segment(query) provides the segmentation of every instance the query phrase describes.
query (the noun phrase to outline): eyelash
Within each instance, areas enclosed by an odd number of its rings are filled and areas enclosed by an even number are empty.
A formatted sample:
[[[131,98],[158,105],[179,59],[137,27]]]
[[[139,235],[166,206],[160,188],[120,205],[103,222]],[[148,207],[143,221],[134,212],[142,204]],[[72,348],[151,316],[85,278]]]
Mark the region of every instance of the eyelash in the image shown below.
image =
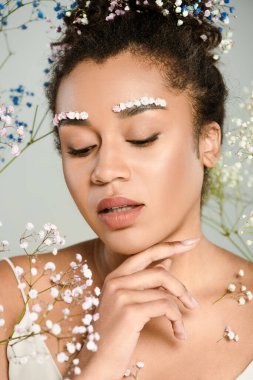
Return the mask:
[[[128,140],[126,141],[131,142],[135,145],[141,148],[143,148],[150,145],[157,140],[160,133],[155,133],[157,134],[154,134],[148,138],[144,140]],[[72,156],[78,156],[82,157],[87,156],[87,155],[92,148],[96,146],[93,146],[89,147],[77,150],[70,147],[67,153]]]

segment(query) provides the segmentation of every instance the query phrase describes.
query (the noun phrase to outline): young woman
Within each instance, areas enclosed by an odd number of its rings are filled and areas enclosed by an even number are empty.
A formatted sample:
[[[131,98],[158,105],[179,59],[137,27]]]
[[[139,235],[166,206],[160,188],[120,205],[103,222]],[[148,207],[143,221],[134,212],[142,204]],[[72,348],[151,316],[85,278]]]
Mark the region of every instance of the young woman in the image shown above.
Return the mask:
[[[79,210],[98,238],[63,249],[53,258],[59,271],[79,252],[85,257],[93,273],[94,285],[101,288],[99,311],[100,317],[93,327],[99,332],[98,352],[90,353],[84,346],[79,355],[81,372],[79,377],[67,373],[68,363],[57,363],[55,356],[58,347],[53,336],[45,342],[50,353],[50,360],[41,367],[30,360],[26,366],[16,366],[1,348],[1,379],[26,379],[60,379],[65,376],[82,380],[121,380],[127,370],[140,360],[144,363],[138,378],[142,380],[211,380],[253,379],[253,304],[249,302],[243,308],[233,299],[224,299],[214,304],[240,269],[245,271],[244,285],[249,289],[253,288],[253,264],[205,238],[201,228],[201,209],[208,194],[210,169],[219,161],[223,135],[224,107],[227,90],[212,54],[221,40],[221,31],[202,16],[183,16],[176,11],[179,2],[168,2],[167,13],[163,2],[147,1],[112,2],[97,1],[77,1],[79,7],[64,17],[66,29],[60,44],[67,47],[53,66],[50,83],[47,92],[50,108],[54,116],[56,147],[61,155],[66,184]],[[23,301],[17,290],[14,277],[7,262],[1,263],[1,277],[9,290],[5,292],[1,287],[1,295],[9,314],[7,331],[11,332]],[[227,324],[239,334],[239,342],[222,339]],[[12,258],[14,265],[25,266],[25,257]],[[54,311],[53,319],[59,319],[61,307]],[[41,265],[49,259],[48,254],[40,257]],[[45,292],[43,301],[48,302],[49,295]],[[205,10],[204,2],[195,2]],[[78,317],[68,325],[78,323]],[[45,279],[41,287],[48,286]]]

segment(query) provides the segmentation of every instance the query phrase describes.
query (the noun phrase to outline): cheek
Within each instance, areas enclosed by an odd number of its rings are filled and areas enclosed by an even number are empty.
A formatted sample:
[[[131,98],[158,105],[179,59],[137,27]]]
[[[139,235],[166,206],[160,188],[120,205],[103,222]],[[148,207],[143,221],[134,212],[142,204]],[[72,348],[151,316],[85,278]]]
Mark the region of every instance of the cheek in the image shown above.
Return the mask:
[[[80,164],[78,164],[78,161],[74,162],[74,160],[66,160],[63,158],[62,164],[63,168],[63,172],[66,184],[72,197],[77,204],[79,203],[79,198],[81,194],[83,199],[85,197],[84,196],[83,192],[86,188],[84,184],[86,180],[86,176],[82,175],[81,174],[82,168],[80,168]],[[80,191],[81,188],[83,191]]]
[[[182,142],[179,144],[175,144],[171,147],[168,147],[167,150],[163,150],[162,153],[154,164],[153,172],[157,171],[157,173],[152,184],[154,190],[158,189],[159,194],[156,196],[164,203],[170,204],[170,206],[180,207],[186,207],[187,204],[195,201],[200,196],[203,179],[203,169],[200,162],[197,157],[196,152],[194,152],[190,140],[186,142]]]

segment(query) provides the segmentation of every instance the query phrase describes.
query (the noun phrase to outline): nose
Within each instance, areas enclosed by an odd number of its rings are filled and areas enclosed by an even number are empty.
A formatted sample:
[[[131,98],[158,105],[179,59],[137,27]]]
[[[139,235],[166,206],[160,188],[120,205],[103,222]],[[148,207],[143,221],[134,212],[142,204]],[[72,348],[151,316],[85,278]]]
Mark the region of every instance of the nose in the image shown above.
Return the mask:
[[[129,167],[127,164],[127,160],[126,153],[120,145],[120,143],[116,144],[115,141],[105,144],[101,144],[100,149],[96,156],[95,166],[92,172],[91,177],[91,181],[95,184],[101,185],[112,182],[112,181],[117,179],[124,180],[128,180],[130,176],[130,172]]]

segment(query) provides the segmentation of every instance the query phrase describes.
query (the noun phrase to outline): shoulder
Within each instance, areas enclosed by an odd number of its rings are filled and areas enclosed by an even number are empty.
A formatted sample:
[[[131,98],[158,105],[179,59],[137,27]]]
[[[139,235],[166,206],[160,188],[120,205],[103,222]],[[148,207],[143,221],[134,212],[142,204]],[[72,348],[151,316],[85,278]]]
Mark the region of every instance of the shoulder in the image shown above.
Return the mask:
[[[75,261],[75,255],[78,253],[82,255],[83,261],[84,259],[92,271],[94,267],[93,260],[93,249],[96,239],[81,242],[59,250],[57,255],[54,255],[50,252],[39,254],[37,262],[35,264],[31,264],[27,255],[23,255],[11,257],[10,259],[14,266],[22,268],[28,279],[31,271],[30,268],[34,266],[37,270],[37,275],[32,276],[32,281],[34,282],[39,279],[40,276],[45,264],[50,261],[54,263],[56,268],[56,272],[64,271],[68,268],[71,261]],[[17,318],[24,305],[24,303],[20,289],[18,287],[18,283],[12,269],[6,260],[0,260],[0,277],[1,281],[0,286],[0,304],[3,305],[4,309],[2,316],[5,320],[4,330],[6,335],[10,334]],[[45,279],[41,278],[38,282],[38,288],[42,288],[47,286],[48,276],[45,276]],[[26,285],[25,292],[26,294],[29,290]],[[1,334],[3,333],[3,329],[1,329]]]

